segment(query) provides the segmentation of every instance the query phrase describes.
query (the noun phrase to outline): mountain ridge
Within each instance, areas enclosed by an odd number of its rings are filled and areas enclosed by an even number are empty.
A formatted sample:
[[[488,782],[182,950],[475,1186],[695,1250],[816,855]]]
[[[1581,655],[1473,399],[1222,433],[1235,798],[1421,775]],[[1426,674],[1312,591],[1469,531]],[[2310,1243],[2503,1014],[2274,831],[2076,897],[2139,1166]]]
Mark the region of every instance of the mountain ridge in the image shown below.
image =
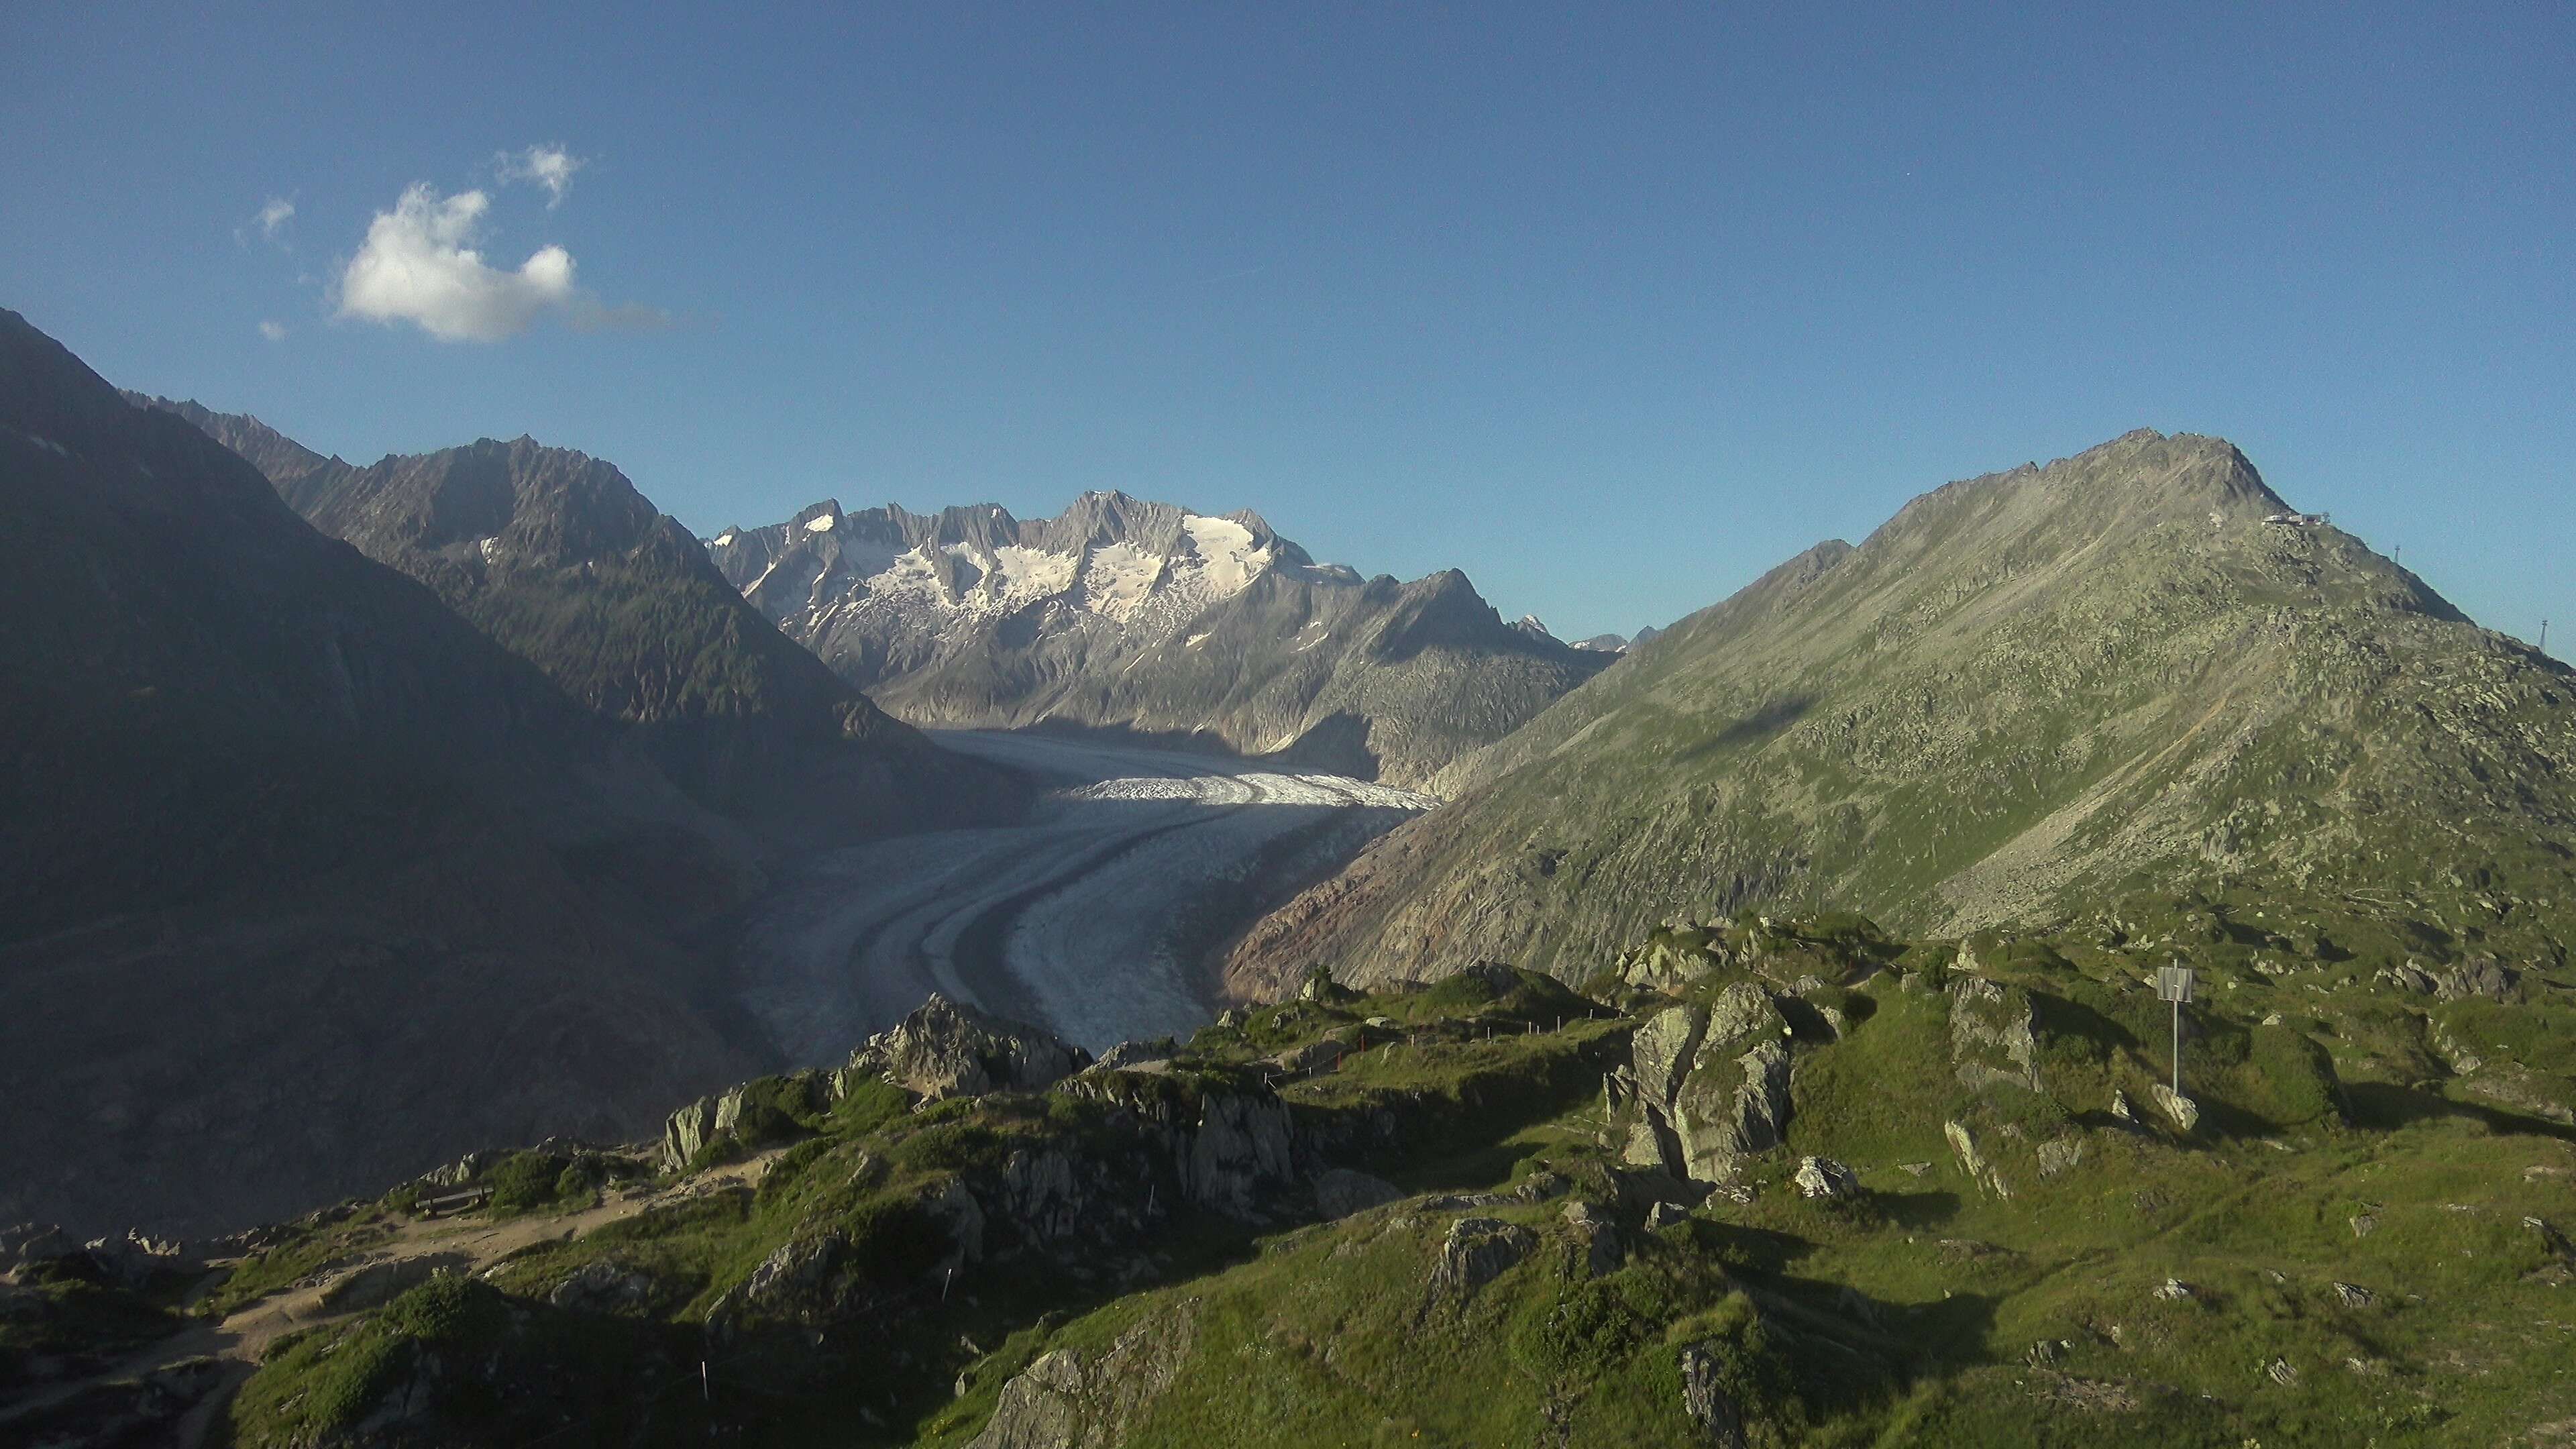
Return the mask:
[[[895,504],[853,512],[828,499],[764,529],[729,527],[708,540],[712,557],[753,605],[897,716],[922,725],[1121,729],[1398,784],[1421,783],[1463,751],[1494,740],[1607,661],[1506,623],[1455,569],[1406,584],[1320,563],[1249,509],[1221,516],[1095,490],[1052,519],[1020,520],[993,503],[916,514]]]
[[[196,1231],[253,1221],[507,1133],[632,1130],[682,1095],[761,1063],[760,1044],[705,1007],[719,970],[686,941],[759,886],[761,866],[736,832],[691,804],[615,729],[445,607],[428,588],[306,525],[250,463],[181,418],[133,407],[58,343],[12,312],[0,318],[0,520],[12,538],[39,540],[0,583],[0,731],[13,742],[0,776],[0,1215]]]
[[[264,457],[276,492],[315,526],[420,581],[490,637],[537,665],[582,704],[637,731],[661,768],[697,800],[795,842],[860,838],[913,824],[998,817],[1016,789],[984,766],[950,755],[886,716],[748,606],[708,559],[701,544],[605,460],[523,437],[387,458],[363,467],[314,453],[245,416],[212,413],[198,404],[148,400]]]
[[[1235,991],[1264,996],[1327,964],[1375,979],[1439,973],[1481,957],[1568,968],[1674,912],[1730,911],[1750,901],[1840,899],[1907,930],[1952,930],[2055,915],[2086,890],[2174,884],[2210,871],[2303,891],[2338,881],[2459,898],[2441,867],[2414,870],[2397,834],[2395,802],[2462,827],[2471,865],[2533,900],[2576,891],[2548,842],[2576,816],[2563,771],[2576,757],[2566,671],[2468,622],[2448,601],[2347,534],[2292,514],[2238,450],[2220,440],[2138,431],[2066,459],[1948,483],[1910,503],[1860,545],[1822,543],[1691,618],[1503,740],[1450,766],[1437,784],[1456,804],[1396,830],[1331,880],[1253,929],[1228,966]]]

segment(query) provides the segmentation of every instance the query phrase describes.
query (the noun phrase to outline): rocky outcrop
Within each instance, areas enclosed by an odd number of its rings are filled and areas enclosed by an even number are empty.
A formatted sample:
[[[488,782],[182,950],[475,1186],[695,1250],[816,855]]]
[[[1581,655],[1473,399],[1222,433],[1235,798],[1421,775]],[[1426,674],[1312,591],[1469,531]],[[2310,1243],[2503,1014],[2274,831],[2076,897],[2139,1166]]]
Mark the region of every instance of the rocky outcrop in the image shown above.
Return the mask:
[[[1976,977],[1956,977],[1949,987],[1952,1055],[1960,1081],[1973,1089],[2002,1081],[2040,1091],[2041,1081],[2036,1062],[2037,1047],[2034,1004],[2027,990]]]
[[[1567,1203],[1560,1216],[1574,1239],[1575,1251],[1569,1264],[1570,1276],[1580,1279],[1603,1277],[1619,1268],[1625,1256],[1625,1245],[1619,1230],[1605,1209],[1595,1204],[1580,1199]]]
[[[2516,999],[2519,975],[2505,967],[2492,955],[2480,955],[2436,973],[2433,978],[2433,990],[2442,1000],[2483,999],[2502,1003]]]
[[[1791,1069],[1787,1023],[1767,993],[1750,983],[1737,982],[1708,1002],[1676,1005],[1653,1016],[1634,1034],[1630,1072],[1638,1110],[1623,1155],[1631,1165],[1660,1167],[1677,1177],[1714,1184],[1732,1182],[1743,1158],[1780,1144],[1791,1112]]]
[[[554,1288],[547,1298],[553,1306],[590,1313],[637,1312],[649,1307],[659,1292],[654,1276],[635,1266],[612,1259],[600,1259],[584,1265]]]
[[[2153,1099],[2171,1122],[2180,1130],[2187,1133],[2195,1129],[2200,1113],[2199,1105],[2190,1097],[2177,1092],[2161,1081],[2150,1088]]]
[[[1803,1158],[1793,1180],[1802,1197],[1832,1201],[1847,1201],[1858,1197],[1862,1191],[1857,1177],[1849,1167],[1831,1158],[1809,1156]]]
[[[1463,1217],[1454,1221],[1436,1254],[1426,1290],[1423,1314],[1463,1306],[1478,1290],[1527,1258],[1537,1246],[1537,1236],[1528,1229],[1490,1217]]]
[[[875,1075],[929,1100],[1002,1091],[1039,1091],[1080,1070],[1090,1062],[1089,1054],[1038,1028],[997,1017],[935,993],[892,1029],[871,1038],[853,1055],[843,1073]]]
[[[1336,1167],[1316,1176],[1314,1187],[1318,1213],[1324,1219],[1335,1220],[1400,1200],[1404,1194],[1396,1186],[1372,1175]]]
[[[1744,1410],[1724,1388],[1724,1361],[1715,1345],[1695,1343],[1679,1350],[1684,1411],[1700,1432],[1702,1442],[1716,1449],[1743,1449],[1747,1442]]]
[[[1963,1171],[1980,1191],[2001,1198],[2011,1198],[2011,1190],[1992,1162],[1985,1158],[1974,1130],[1956,1120],[1944,1123],[1944,1133]]]
[[[1199,1299],[1184,1299],[1154,1313],[1121,1334],[1105,1351],[1087,1353],[1073,1348],[1052,1349],[1004,1384],[994,1414],[968,1449],[1110,1449],[1127,1441],[1133,1428],[1168,1389],[1197,1340]]]
[[[59,1259],[79,1249],[78,1245],[58,1225],[24,1223],[0,1229],[0,1279],[14,1282],[25,1268]]]
[[[856,1049],[846,1066],[829,1073],[811,1070],[746,1083],[690,1103],[666,1119],[661,1156],[667,1170],[683,1169],[711,1144],[778,1128],[766,1113],[802,1114],[827,1110],[866,1081],[881,1079],[927,1101],[1001,1091],[1039,1091],[1087,1067],[1090,1055],[1038,1028],[996,1017],[933,993],[916,1011]]]
[[[1677,922],[1671,923],[1641,945],[1620,954],[1615,967],[1624,985],[1678,996],[1734,963],[1736,956],[1726,947],[1720,927]]]
[[[675,1172],[689,1166],[704,1150],[730,1137],[741,1138],[775,1126],[762,1119],[764,1110],[797,1113],[825,1110],[846,1093],[847,1083],[840,1077],[810,1070],[779,1078],[763,1078],[699,1099],[671,1114],[665,1123],[661,1152],[664,1167]],[[492,1154],[476,1154],[465,1163],[491,1158]]]

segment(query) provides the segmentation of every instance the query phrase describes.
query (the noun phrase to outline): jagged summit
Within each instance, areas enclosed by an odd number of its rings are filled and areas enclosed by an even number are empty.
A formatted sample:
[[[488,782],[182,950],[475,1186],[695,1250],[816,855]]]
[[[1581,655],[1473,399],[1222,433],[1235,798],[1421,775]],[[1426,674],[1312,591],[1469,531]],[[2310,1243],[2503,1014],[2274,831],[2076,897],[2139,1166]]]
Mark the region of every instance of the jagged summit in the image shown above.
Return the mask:
[[[1218,516],[1112,491],[1092,491],[1052,518],[1022,520],[989,502],[918,514],[894,504],[852,512],[827,499],[767,528],[728,527],[707,541],[708,554],[756,608],[899,716],[926,725],[1019,726],[1048,721],[1200,738],[1246,754],[1304,750],[1299,760],[1406,785],[1425,779],[1460,751],[1492,740],[1605,662],[1501,620],[1462,573],[1450,569],[1411,584],[1321,564],[1249,509]],[[1409,679],[1368,678],[1379,669],[1400,669]]]

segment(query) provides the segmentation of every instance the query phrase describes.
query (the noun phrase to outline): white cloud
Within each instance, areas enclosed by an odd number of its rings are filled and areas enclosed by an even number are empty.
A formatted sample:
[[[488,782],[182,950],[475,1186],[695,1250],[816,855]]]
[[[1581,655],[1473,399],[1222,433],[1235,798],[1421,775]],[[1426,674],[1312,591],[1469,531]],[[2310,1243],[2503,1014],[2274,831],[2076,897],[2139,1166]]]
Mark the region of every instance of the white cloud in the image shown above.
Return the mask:
[[[265,339],[273,343],[283,341],[287,335],[287,329],[280,323],[273,320],[263,320],[259,325],[258,330]]]
[[[498,175],[502,181],[528,181],[543,186],[549,193],[548,209],[560,204],[568,191],[574,173],[587,164],[586,159],[573,156],[562,146],[533,145],[520,152],[504,152],[495,158]]]
[[[473,247],[490,200],[478,189],[443,198],[425,182],[407,188],[393,210],[376,214],[360,249],[345,268],[338,285],[338,315],[388,323],[411,321],[443,341],[495,341],[523,330],[545,309],[570,309],[585,315],[595,304],[581,305],[573,287],[574,259],[560,246],[541,247],[513,272],[490,267]]]
[[[237,245],[248,246],[255,232],[259,238],[291,250],[284,238],[286,226],[296,213],[295,204],[289,199],[273,197],[262,205],[251,220],[236,226],[233,230]]]

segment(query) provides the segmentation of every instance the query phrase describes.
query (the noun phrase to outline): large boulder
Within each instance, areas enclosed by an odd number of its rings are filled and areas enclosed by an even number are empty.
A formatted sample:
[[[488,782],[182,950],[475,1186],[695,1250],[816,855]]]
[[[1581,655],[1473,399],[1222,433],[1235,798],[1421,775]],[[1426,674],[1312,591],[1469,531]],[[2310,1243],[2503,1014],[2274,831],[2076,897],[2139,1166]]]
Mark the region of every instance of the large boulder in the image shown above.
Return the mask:
[[[1955,977],[1949,988],[1952,1055],[1959,1079],[1972,1089],[2003,1081],[2040,1091],[2041,1081],[2037,1066],[2036,1013],[2028,991],[1977,977]]]
[[[1748,982],[1737,982],[1708,1002],[1677,1005],[1649,1018],[1632,1038],[1631,1067],[1640,1110],[1624,1154],[1633,1165],[1662,1167],[1677,1177],[1714,1184],[1730,1182],[1739,1174],[1742,1158],[1776,1147],[1783,1139],[1790,1114],[1792,1062],[1787,1043],[1790,1028],[1767,992]]]

